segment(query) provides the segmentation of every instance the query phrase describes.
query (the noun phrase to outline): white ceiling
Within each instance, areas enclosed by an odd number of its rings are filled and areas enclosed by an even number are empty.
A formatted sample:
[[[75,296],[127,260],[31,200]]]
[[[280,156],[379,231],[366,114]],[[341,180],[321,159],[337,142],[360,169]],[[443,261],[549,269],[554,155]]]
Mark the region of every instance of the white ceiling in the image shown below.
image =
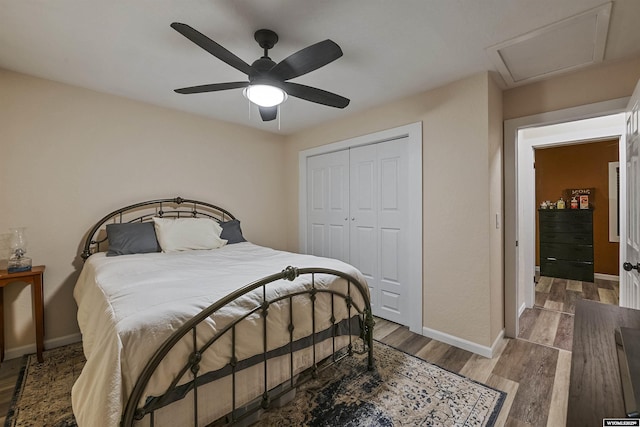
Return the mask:
[[[454,81],[484,70],[496,70],[486,49],[604,4],[604,0],[212,0],[0,0],[0,68],[6,69],[269,131],[288,134]],[[292,81],[331,91],[352,99],[344,111],[292,98],[281,106],[281,129],[276,121],[264,124],[254,109],[249,117],[249,106],[240,89],[204,94],[182,95],[173,92],[174,88],[210,83],[245,80],[246,76],[210,55],[170,27],[171,22],[186,23],[214,40],[250,64],[263,53],[253,38],[254,31],[261,28],[273,29],[281,39],[269,54],[276,63],[292,53],[316,42],[329,38],[341,46],[345,56],[330,64]],[[640,56],[640,0],[614,0],[604,56],[604,63]]]

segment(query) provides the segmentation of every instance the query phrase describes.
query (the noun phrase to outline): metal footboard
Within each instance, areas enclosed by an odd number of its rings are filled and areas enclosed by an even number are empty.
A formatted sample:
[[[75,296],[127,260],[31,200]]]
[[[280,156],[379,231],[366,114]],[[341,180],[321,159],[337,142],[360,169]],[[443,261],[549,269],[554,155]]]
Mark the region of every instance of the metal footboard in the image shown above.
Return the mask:
[[[301,348],[312,348],[313,363],[310,369],[313,377],[317,374],[319,361],[316,354],[316,343],[328,338],[332,339],[333,350],[331,358],[335,363],[340,357],[336,344],[336,338],[341,335],[348,335],[349,339],[344,356],[351,355],[356,351],[352,341],[354,333],[364,340],[363,352],[368,352],[367,367],[373,370],[373,319],[367,286],[356,278],[341,271],[323,268],[296,268],[290,266],[280,272],[251,283],[213,304],[189,320],[166,340],[149,361],[138,379],[126,404],[121,425],[128,427],[148,416],[150,425],[154,427],[155,411],[193,392],[193,425],[198,427],[198,388],[206,383],[205,377],[210,373],[200,373],[201,362],[207,351],[211,351],[213,344],[225,336],[230,336],[231,346],[227,365],[222,370],[231,377],[232,411],[227,415],[230,425],[239,422],[258,410],[269,408],[272,401],[289,392],[296,387],[294,367],[294,353]],[[182,364],[178,373],[163,395],[152,398],[143,395],[155,371],[171,350],[188,335],[192,336],[191,353]],[[225,307],[242,297],[257,290],[262,294],[261,302],[250,308],[241,316],[219,330],[206,342],[198,344],[197,327]],[[247,411],[237,411],[245,402],[236,407],[236,374],[241,370],[262,362],[264,371],[264,383],[260,405]],[[236,327],[244,320],[257,314],[262,318],[263,353],[252,357],[253,361],[239,360],[236,352],[237,334]],[[267,346],[269,331],[267,327],[269,308],[276,303],[288,306],[289,322],[286,328],[290,342],[277,352]],[[294,301],[296,297],[310,298],[312,331],[310,343],[294,339]],[[289,354],[290,362],[289,380],[276,390],[270,390],[268,383],[268,360],[284,354]],[[277,296],[269,299],[267,289],[270,284],[282,279],[292,281],[302,275],[310,275],[310,286]],[[316,300],[319,294],[328,294],[331,299],[330,330],[318,331]],[[330,275],[340,277],[346,281],[346,292],[316,287],[316,275]],[[337,304],[345,304],[347,312],[346,329],[345,322],[335,318]],[[185,375],[191,375],[193,379],[185,384],[179,384]],[[359,331],[353,330],[352,319],[356,319]],[[144,406],[138,406],[144,397]]]

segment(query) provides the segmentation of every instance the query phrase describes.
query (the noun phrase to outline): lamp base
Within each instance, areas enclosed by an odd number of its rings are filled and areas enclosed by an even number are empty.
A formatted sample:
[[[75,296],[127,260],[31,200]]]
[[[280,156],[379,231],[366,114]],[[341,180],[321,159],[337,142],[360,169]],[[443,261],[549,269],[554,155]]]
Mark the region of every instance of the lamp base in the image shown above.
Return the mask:
[[[24,257],[19,258],[9,259],[8,262],[8,267],[7,269],[8,273],[14,273],[28,271],[32,270],[32,259],[28,257]]]

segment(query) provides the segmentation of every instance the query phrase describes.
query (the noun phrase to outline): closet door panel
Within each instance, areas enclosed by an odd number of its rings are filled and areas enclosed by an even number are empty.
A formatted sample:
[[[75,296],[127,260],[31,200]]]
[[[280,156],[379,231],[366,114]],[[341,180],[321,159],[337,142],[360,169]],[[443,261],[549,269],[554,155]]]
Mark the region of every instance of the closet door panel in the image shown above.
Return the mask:
[[[400,284],[399,272],[400,234],[398,229],[388,229],[382,228],[380,231],[380,246],[379,250],[380,256],[380,304],[381,316],[400,316],[402,313],[402,292]]]
[[[377,144],[377,158],[379,173],[377,186],[379,193],[379,203],[377,215],[379,239],[378,256],[380,268],[379,280],[380,300],[380,316],[402,324],[408,324],[408,312],[410,305],[407,295],[407,267],[406,262],[408,258],[406,229],[408,218],[407,208],[408,204],[407,142],[406,138]]]
[[[371,289],[375,288],[375,281],[377,277],[377,258],[376,249],[377,245],[376,240],[376,232],[375,228],[366,226],[355,226],[351,233],[352,239],[350,243],[352,248],[351,259],[351,264],[360,270],[367,280],[370,288]]]
[[[366,279],[370,290],[372,308],[375,315],[379,310],[379,259],[377,251],[378,243],[377,208],[378,202],[377,198],[378,194],[376,188],[378,183],[377,156],[377,150],[376,145],[370,145],[350,149],[350,217],[351,221],[350,238],[350,255],[351,263],[362,272]]]
[[[347,149],[337,152],[307,158],[307,176],[308,248],[313,255],[328,257],[338,259],[349,263],[349,153]]]
[[[307,158],[307,208],[308,221],[307,250],[316,255],[335,258],[348,262],[360,270],[367,281],[370,291],[373,314],[392,321],[407,325],[412,304],[408,300],[407,281],[409,256],[407,247],[408,199],[408,145],[407,138],[351,148],[346,150]]]
[[[325,241],[324,236],[324,228],[323,224],[310,224],[309,243],[311,249],[310,253],[317,256],[323,256],[324,250]]]

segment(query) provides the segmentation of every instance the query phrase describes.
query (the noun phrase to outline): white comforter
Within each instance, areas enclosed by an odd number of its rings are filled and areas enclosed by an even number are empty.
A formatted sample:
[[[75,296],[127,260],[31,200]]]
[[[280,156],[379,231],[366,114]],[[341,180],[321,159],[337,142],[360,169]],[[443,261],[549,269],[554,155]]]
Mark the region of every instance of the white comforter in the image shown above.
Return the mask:
[[[87,363],[72,390],[73,409],[79,426],[117,426],[135,381],[153,353],[165,339],[188,319],[224,296],[253,281],[278,272],[290,265],[297,267],[325,267],[349,273],[365,283],[364,277],[353,267],[337,260],[277,251],[246,242],[227,246],[216,250],[145,254],[110,257],[99,254],[92,255],[86,262],[74,290],[74,296],[78,305],[78,317]],[[237,355],[239,359],[263,352],[261,319],[257,316],[237,332],[245,339],[238,344]],[[207,328],[198,328],[199,334],[211,334],[261,299],[261,291],[248,296],[207,322]],[[165,360],[147,387],[146,397],[161,395],[175,375],[176,365]],[[221,350],[230,340],[220,340],[217,351],[208,351],[201,365],[201,373],[218,369],[228,363],[230,352]],[[296,322],[295,339],[311,333],[311,321],[300,313],[298,305],[310,304],[307,296],[296,301],[294,316]],[[316,276],[316,285],[345,290],[345,283],[328,276]],[[280,281],[269,292],[276,296],[280,287],[303,287],[308,280],[301,277],[292,282]],[[274,306],[269,310],[269,324],[288,324],[288,310],[279,321],[280,310]],[[192,350],[186,341],[172,351],[170,355],[184,359]],[[288,333],[278,338],[269,336],[269,349],[288,343]],[[330,312],[317,320],[317,331],[329,326]],[[335,304],[343,313],[335,314],[338,319],[345,317],[346,311],[342,304]],[[324,303],[319,299],[317,305],[319,311]],[[362,304],[355,294],[352,289],[356,302]]]

